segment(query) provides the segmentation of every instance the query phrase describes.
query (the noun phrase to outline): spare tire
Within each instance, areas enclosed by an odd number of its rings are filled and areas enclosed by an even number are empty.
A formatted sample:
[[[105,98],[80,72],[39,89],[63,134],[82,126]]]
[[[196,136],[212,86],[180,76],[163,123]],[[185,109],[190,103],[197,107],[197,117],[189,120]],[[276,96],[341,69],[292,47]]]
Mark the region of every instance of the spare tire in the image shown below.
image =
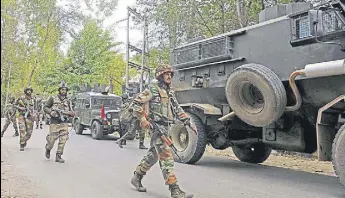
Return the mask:
[[[192,113],[186,112],[191,119],[191,123],[196,127],[197,134],[190,129],[183,126],[179,124],[173,124],[169,132],[170,137],[173,142],[175,147],[176,147],[177,151],[178,157],[177,155],[173,153],[174,160],[177,162],[182,163],[179,159],[178,156],[180,157],[184,163],[189,164],[193,164],[199,161],[203,155],[205,151],[207,143],[206,131],[205,126],[202,122],[199,117]]]
[[[231,108],[238,117],[249,125],[260,127],[266,126],[274,122],[281,117],[285,110],[287,101],[286,91],[279,77],[270,69],[262,65],[250,63],[239,67],[235,69],[228,78],[226,84],[225,89],[227,100]]]

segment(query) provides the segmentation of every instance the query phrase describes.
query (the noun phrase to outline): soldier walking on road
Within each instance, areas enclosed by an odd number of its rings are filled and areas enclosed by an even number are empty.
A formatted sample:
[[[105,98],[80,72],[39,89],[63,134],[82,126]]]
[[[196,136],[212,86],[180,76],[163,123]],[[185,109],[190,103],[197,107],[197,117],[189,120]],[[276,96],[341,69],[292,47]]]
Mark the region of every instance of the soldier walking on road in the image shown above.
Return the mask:
[[[122,120],[122,127],[124,127],[123,131],[120,133],[124,133],[125,131],[125,134],[120,134],[122,135],[121,138],[116,141],[116,142],[121,149],[123,145],[126,145],[126,141],[128,136],[135,136],[137,129],[140,135],[139,142],[139,149],[148,149],[148,148],[144,146],[145,132],[140,126],[140,122],[135,117],[131,116],[129,117],[131,117],[128,121],[126,120]],[[122,97],[123,104],[122,109],[122,115],[128,113],[132,114],[132,112],[127,111],[128,109],[126,108],[132,108],[132,104],[130,99],[129,99],[127,94],[123,94]]]
[[[169,101],[171,97],[175,97],[172,90],[170,89],[171,79],[173,75],[173,68],[169,65],[161,65],[156,70],[155,76],[158,81],[158,83],[148,85],[146,89],[137,96],[134,100],[134,104],[133,111],[134,115],[140,122],[141,127],[149,129],[151,125],[150,120],[165,128],[168,128],[168,122],[173,121],[175,116],[186,125],[190,126],[190,119],[180,106],[174,107],[172,105]],[[182,191],[177,184],[177,179],[174,172],[174,161],[172,152],[170,148],[161,137],[152,135],[151,146],[147,153],[137,167],[131,180],[131,182],[139,192],[146,192],[146,188],[142,186],[141,180],[150,168],[159,160],[159,163],[166,185],[169,185],[169,189],[171,193],[171,198],[188,198],[193,197],[193,195],[189,195]],[[174,109],[177,115],[173,115]],[[192,126],[194,130],[196,128]]]
[[[53,96],[49,98],[44,107],[44,112],[51,116],[49,133],[46,137],[47,142],[45,146],[46,150],[45,155],[47,159],[49,159],[51,150],[54,146],[56,140],[59,139],[55,162],[63,163],[66,161],[61,158],[66,143],[69,138],[68,125],[68,118],[75,116],[70,101],[67,97],[68,88],[62,80],[60,87],[58,89],[59,94],[57,96]]]
[[[34,100],[31,95],[32,95],[33,89],[29,87],[28,87],[24,89],[24,92],[26,94],[18,98],[14,106],[18,109],[19,113],[18,124],[19,122],[20,140],[20,151],[24,151],[24,147],[26,147],[27,143],[27,142],[31,137],[33,131],[34,113],[33,114],[34,106]]]
[[[17,124],[16,117],[16,109],[14,105],[15,99],[14,97],[10,97],[9,100],[10,104],[7,105],[5,110],[5,114],[6,120],[5,124],[1,132],[1,137],[3,137],[4,133],[12,121],[13,125],[15,132],[13,136],[14,137],[19,136]]]
[[[36,119],[36,129],[38,129],[39,125],[41,130],[43,127],[43,110],[42,99],[38,93],[37,92],[35,99],[35,107],[36,117],[35,115]]]

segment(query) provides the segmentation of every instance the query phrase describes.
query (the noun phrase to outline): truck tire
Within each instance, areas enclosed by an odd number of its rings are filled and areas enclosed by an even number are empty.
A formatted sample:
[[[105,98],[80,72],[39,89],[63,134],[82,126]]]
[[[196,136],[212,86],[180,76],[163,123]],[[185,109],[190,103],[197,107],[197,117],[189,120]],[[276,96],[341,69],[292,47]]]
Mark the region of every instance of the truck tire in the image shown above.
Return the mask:
[[[345,123],[338,131],[334,139],[332,147],[332,161],[333,167],[338,178],[341,184],[345,187]]]
[[[84,129],[84,125],[81,124],[79,119],[76,119],[74,123],[74,127],[76,134],[81,135],[83,133]]]
[[[235,146],[232,147],[232,149],[236,157],[241,161],[249,163],[261,163],[263,162],[270,156],[272,149],[266,145],[261,143],[257,143],[255,144],[249,145],[241,147]]]
[[[182,158],[183,162],[181,162],[174,152],[173,155],[176,162],[189,164],[193,164],[200,160],[204,153],[207,143],[206,134],[206,130],[204,125],[200,119],[195,115],[191,113],[186,112],[191,119],[191,123],[196,127],[197,131],[197,136],[193,131],[189,129],[188,130],[182,125],[172,125],[170,132],[170,137],[174,144],[177,149],[177,154]]]
[[[92,138],[98,140],[102,139],[103,135],[103,133],[101,129],[101,124],[97,121],[93,121],[92,125],[91,126],[91,132]]]
[[[231,108],[238,117],[249,125],[260,127],[266,126],[274,122],[280,118],[284,112],[286,107],[287,101],[286,91],[279,77],[270,69],[262,65],[252,63],[243,65],[235,69],[228,78],[226,84],[225,89],[227,100]]]

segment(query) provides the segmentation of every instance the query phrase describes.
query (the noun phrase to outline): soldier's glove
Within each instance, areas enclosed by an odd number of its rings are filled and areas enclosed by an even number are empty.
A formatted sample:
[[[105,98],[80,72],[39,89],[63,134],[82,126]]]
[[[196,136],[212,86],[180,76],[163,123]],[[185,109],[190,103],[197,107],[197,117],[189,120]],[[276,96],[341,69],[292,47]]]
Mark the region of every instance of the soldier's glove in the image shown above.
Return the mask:
[[[53,111],[50,113],[51,117],[57,117],[57,113],[54,111]]]
[[[191,124],[190,119],[189,117],[188,119],[187,119],[183,122],[184,124],[184,126],[188,126],[195,134],[197,134],[197,130],[195,126],[196,125]]]
[[[148,129],[151,127],[151,123],[145,119],[146,120],[144,120],[140,122],[140,126],[143,128]]]

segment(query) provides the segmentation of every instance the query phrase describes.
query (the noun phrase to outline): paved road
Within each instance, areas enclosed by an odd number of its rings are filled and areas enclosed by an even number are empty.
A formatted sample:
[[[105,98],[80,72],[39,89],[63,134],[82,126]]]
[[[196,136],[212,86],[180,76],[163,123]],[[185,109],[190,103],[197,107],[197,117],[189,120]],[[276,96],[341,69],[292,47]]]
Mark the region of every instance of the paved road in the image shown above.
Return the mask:
[[[143,183],[148,189],[147,193],[136,192],[129,182],[135,167],[146,151],[137,149],[138,141],[129,141],[127,146],[123,149],[118,148],[117,144],[112,140],[97,141],[92,139],[90,135],[77,135],[72,131],[63,156],[66,161],[65,164],[54,163],[54,156],[49,160],[45,159],[44,154],[45,137],[49,126],[45,126],[43,130],[35,130],[24,152],[19,152],[19,137],[12,138],[13,131],[11,126],[1,141],[10,156],[10,160],[15,164],[17,172],[30,178],[36,187],[39,197],[46,198],[143,198],[169,198],[169,192],[163,181],[158,164],[152,168],[148,175],[144,178]],[[297,198],[345,198],[345,190],[341,187],[336,178],[329,176],[325,176],[260,165],[247,164],[221,157],[213,157],[205,156],[195,165],[176,164],[176,172],[183,190],[194,193],[197,198]]]

